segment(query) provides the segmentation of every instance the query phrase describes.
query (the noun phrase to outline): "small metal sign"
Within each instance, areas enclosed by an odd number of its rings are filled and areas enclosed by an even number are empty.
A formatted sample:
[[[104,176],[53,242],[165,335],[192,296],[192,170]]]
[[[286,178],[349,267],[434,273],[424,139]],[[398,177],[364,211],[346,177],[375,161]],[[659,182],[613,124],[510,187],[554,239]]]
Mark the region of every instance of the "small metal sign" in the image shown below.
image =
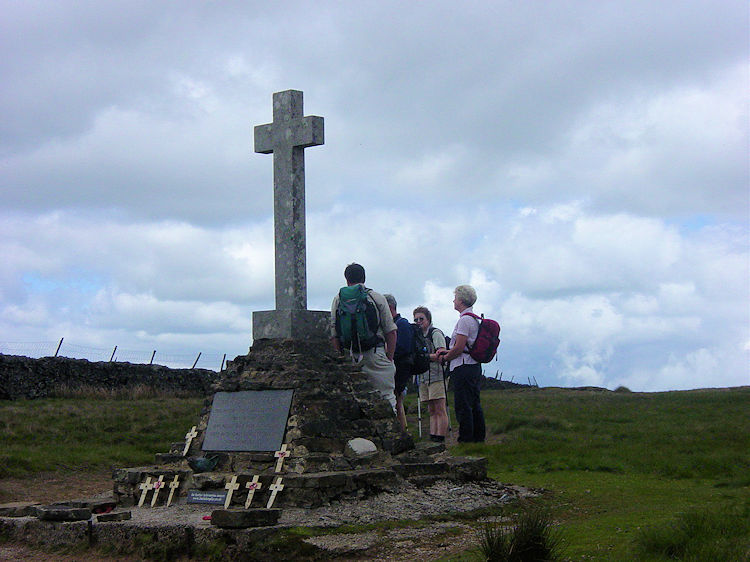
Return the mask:
[[[260,391],[220,392],[215,394],[202,446],[203,451],[247,452],[278,451],[283,440],[294,390],[264,390]]]
[[[187,503],[219,505],[223,506],[226,500],[227,491],[205,491],[193,489],[189,489],[187,492]]]

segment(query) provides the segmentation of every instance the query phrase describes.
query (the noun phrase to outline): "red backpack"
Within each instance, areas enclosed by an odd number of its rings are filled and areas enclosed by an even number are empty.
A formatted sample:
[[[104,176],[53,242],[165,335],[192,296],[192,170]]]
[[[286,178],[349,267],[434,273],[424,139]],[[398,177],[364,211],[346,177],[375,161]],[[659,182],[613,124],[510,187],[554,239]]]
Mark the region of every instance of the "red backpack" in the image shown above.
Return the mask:
[[[498,322],[490,319],[485,319],[484,315],[478,316],[470,312],[465,314],[471,316],[480,322],[477,336],[475,342],[468,350],[469,355],[475,360],[481,363],[488,363],[495,357],[500,340],[499,336],[500,328]]]

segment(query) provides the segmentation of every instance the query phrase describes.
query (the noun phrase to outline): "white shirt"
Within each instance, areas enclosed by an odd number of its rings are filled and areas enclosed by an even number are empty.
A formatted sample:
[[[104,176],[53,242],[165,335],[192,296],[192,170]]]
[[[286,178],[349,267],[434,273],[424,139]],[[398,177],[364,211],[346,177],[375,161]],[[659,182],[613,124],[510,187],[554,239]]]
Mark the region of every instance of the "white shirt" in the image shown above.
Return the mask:
[[[479,325],[479,321],[467,314],[473,312],[472,307],[468,307],[462,312],[451,336],[451,348],[455,347],[456,335],[463,335],[467,337],[467,344],[461,355],[451,360],[450,365],[451,370],[463,364],[474,364],[479,363],[471,357],[465,348],[471,347],[474,343],[478,334]]]

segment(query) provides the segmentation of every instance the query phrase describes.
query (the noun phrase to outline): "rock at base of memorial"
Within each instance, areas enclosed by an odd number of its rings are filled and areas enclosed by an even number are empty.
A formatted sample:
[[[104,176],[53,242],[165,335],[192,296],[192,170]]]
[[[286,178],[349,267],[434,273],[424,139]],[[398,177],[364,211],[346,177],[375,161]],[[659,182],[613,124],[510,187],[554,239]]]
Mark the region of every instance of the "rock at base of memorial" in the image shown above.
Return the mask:
[[[60,521],[65,522],[87,520],[91,518],[92,513],[90,508],[54,506],[38,506],[36,509],[36,515],[40,520],[51,521]]]
[[[261,509],[237,510],[226,510],[224,509],[214,510],[211,515],[211,524],[223,528],[234,528],[232,529],[270,526],[277,524],[281,514],[281,509],[271,509],[259,508]]]
[[[38,503],[26,502],[12,502],[10,503],[0,504],[0,517],[22,517],[35,515],[36,509],[39,505]]]
[[[368,458],[376,455],[378,451],[376,446],[372,441],[362,438],[356,438],[347,442],[344,453],[345,456],[349,458],[360,459]]]
[[[96,518],[97,522],[110,522],[123,521],[130,520],[132,516],[131,511],[124,511],[120,512],[114,512],[99,514]]]
[[[155,453],[155,464],[160,465],[177,463],[183,460],[184,456],[180,453]]]
[[[415,444],[415,450],[419,453],[429,455],[438,454],[444,452],[446,449],[444,442],[421,441],[416,443]]]

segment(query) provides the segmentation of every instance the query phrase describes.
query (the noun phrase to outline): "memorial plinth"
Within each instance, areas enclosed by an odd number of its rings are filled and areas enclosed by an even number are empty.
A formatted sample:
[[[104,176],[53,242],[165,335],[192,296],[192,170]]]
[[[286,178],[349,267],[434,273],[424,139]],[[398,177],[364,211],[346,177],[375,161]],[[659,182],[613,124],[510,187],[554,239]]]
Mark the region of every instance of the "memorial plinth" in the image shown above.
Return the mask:
[[[271,310],[269,311],[254,311],[252,316],[253,334],[253,340],[269,339],[273,340],[284,339],[290,339],[304,341],[319,341],[328,340],[330,336],[329,329],[331,316],[329,311],[293,310]]]

